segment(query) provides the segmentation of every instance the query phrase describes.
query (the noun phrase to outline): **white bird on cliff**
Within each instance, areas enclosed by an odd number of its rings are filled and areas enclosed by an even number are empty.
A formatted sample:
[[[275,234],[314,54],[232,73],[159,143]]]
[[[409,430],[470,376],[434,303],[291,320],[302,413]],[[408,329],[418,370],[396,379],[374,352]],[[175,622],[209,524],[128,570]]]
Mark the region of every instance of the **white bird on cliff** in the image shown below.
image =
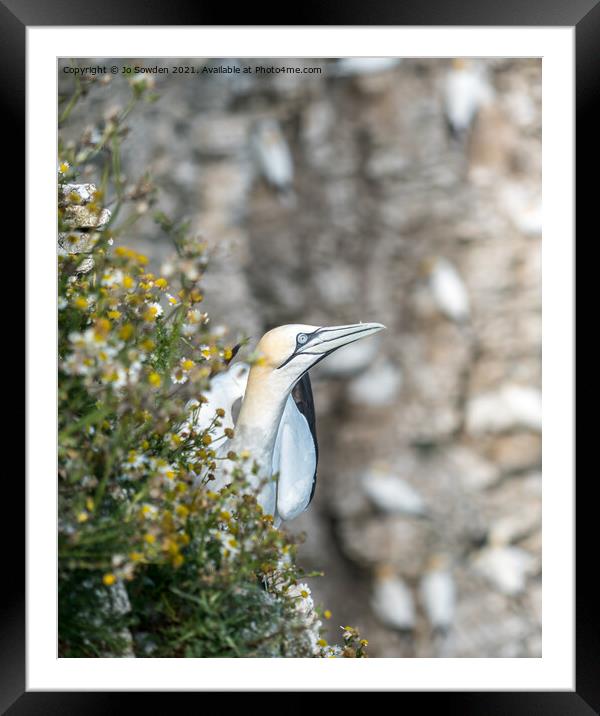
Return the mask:
[[[411,632],[416,626],[416,614],[413,594],[403,579],[395,573],[392,567],[387,564],[377,567],[370,604],[373,612],[380,622],[393,629],[403,632]]]
[[[313,397],[308,372],[313,366],[341,347],[376,333],[386,327],[378,323],[361,323],[343,326],[323,327],[300,324],[284,325],[267,332],[256,347],[262,359],[250,367],[237,363],[212,380],[212,389],[207,395],[208,403],[194,406],[189,424],[200,430],[206,429],[214,417],[216,408],[222,408],[226,413],[221,429],[235,425],[235,435],[219,449],[219,455],[224,456],[230,451],[238,453],[249,451],[259,470],[250,477],[253,486],[260,489],[258,500],[265,512],[274,516],[277,526],[283,520],[291,520],[307,509],[315,490],[318,455]],[[229,477],[224,471],[216,475],[215,487],[219,489],[229,483]],[[242,401],[236,418],[236,403]],[[277,481],[269,479],[278,474]]]
[[[378,408],[396,404],[397,395],[402,385],[402,372],[389,361],[373,362],[366,372],[352,380],[348,387],[348,395],[350,402],[356,405]]]
[[[515,596],[525,591],[527,583],[527,578],[535,572],[535,560],[532,554],[517,546],[503,544],[501,540],[495,539],[490,545],[483,548],[473,557],[472,566],[480,574],[498,591],[509,596]]]
[[[465,322],[470,317],[470,304],[468,292],[462,278],[453,264],[443,257],[435,257],[426,261],[426,268],[429,272],[429,285],[432,297],[439,311],[451,320],[457,323]]]
[[[194,428],[198,433],[207,430],[214,419],[218,408],[222,408],[225,412],[225,416],[219,419],[220,427],[216,427],[213,436],[213,440],[223,439],[226,429],[233,429],[246,387],[250,366],[240,361],[230,366],[226,372],[219,373],[210,379],[210,390],[204,393],[205,402],[201,404],[198,400],[192,399],[185,405],[189,416],[181,428],[182,433],[188,432],[190,428]]]
[[[441,555],[435,555],[429,562],[427,569],[420,582],[420,594],[424,611],[433,630],[443,634],[449,630],[453,623],[456,603],[456,590],[448,559]]]
[[[460,58],[455,58],[445,78],[443,89],[444,112],[449,132],[453,138],[461,142],[464,141],[472,125],[481,106],[491,101],[493,94],[492,89],[485,76],[482,66],[473,63]]]
[[[293,200],[294,165],[291,152],[280,125],[275,119],[262,119],[255,124],[251,136],[251,150],[259,171],[266,181],[279,192],[280,196],[289,202]]]
[[[388,71],[401,64],[402,58],[394,57],[347,57],[338,59],[335,65],[333,74],[339,76],[365,75]]]
[[[364,475],[361,483],[363,490],[376,508],[381,511],[388,514],[401,514],[421,517],[427,513],[426,505],[422,497],[410,484],[403,480],[394,473],[376,465]]]

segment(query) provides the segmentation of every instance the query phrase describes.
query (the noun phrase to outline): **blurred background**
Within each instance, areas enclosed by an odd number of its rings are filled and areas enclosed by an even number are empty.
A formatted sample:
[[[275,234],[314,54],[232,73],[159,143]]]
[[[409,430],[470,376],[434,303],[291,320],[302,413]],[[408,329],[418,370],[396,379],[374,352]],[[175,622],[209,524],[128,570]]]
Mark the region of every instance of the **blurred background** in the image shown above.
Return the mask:
[[[300,565],[326,574],[309,580],[316,600],[333,613],[326,626],[338,637],[340,624],[360,627],[374,657],[540,657],[541,648],[541,61],[536,59],[239,59],[79,59],[78,65],[108,64],[195,68],[196,74],[152,74],[157,101],[134,111],[123,147],[122,171],[131,185],[148,169],[160,190],[156,208],[139,202],[140,219],[123,242],[147,254],[157,273],[173,247],[151,216],[157,208],[177,219],[186,217],[210,245],[211,261],[205,283],[206,307],[214,325],[225,327],[235,338],[250,336],[251,348],[267,329],[287,322],[330,325],[378,320],[388,327],[384,333],[348,347],[312,370],[320,451],[317,491],[310,509],[287,528],[307,536],[299,551]],[[109,75],[77,108],[61,135],[68,138],[92,131],[129,98],[128,78]],[[59,62],[59,94],[70,94],[74,83]],[[281,70],[256,73],[257,65]]]

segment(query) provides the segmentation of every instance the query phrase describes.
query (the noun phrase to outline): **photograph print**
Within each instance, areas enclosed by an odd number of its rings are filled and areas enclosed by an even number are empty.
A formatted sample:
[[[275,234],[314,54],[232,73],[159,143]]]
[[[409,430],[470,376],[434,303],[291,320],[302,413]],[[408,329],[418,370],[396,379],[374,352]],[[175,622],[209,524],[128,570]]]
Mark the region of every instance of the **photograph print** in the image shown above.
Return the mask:
[[[66,58],[58,61],[57,251],[58,280],[58,657],[220,658],[542,657],[541,165],[542,58],[467,57],[423,58]]]

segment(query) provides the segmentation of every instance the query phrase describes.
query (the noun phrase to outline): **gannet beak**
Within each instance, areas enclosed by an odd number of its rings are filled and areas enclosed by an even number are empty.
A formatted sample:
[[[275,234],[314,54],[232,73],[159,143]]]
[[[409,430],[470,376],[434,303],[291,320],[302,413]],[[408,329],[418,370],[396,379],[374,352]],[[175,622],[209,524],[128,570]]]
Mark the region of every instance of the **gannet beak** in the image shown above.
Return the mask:
[[[359,323],[350,325],[327,327],[320,328],[304,346],[302,352],[326,355],[346,345],[376,333],[386,328],[383,324],[377,323]]]

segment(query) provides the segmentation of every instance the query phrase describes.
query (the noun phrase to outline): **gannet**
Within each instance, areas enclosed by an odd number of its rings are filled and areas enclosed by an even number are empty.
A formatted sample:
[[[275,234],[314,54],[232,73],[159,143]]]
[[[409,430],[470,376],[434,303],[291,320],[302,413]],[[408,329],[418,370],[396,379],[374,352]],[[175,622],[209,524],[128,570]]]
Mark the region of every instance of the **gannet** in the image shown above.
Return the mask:
[[[480,574],[498,591],[509,596],[516,596],[525,590],[528,576],[532,575],[535,571],[535,560],[532,554],[519,547],[505,544],[495,537],[492,542],[477,553],[472,560],[472,567]]]
[[[301,324],[284,325],[269,331],[259,341],[257,348],[260,359],[250,368],[234,362],[227,372],[214,377],[207,403],[195,408],[189,422],[199,430],[207,428],[214,416],[214,411],[219,407],[227,412],[220,429],[235,426],[235,435],[219,448],[218,456],[226,456],[230,451],[238,454],[247,451],[259,468],[250,478],[264,512],[273,516],[276,525],[296,517],[308,507],[315,490],[318,453],[313,397],[308,371],[316,364],[341,347],[376,333],[386,327],[378,323],[360,323],[341,326],[323,327]],[[219,489],[229,483],[230,477],[225,469],[216,473],[215,489]],[[241,405],[236,419],[236,404],[241,398]]]
[[[450,560],[442,555],[435,555],[430,561],[420,583],[420,594],[424,611],[433,630],[439,633],[446,633],[453,624],[456,602],[456,589],[450,566]]]
[[[370,500],[377,509],[388,514],[401,514],[422,517],[428,512],[423,498],[411,485],[394,473],[378,466],[374,466],[364,475],[361,483],[364,491]]]
[[[279,192],[283,198],[291,199],[293,195],[294,165],[291,152],[280,125],[275,119],[263,119],[255,124],[251,136],[251,150],[259,171],[267,182]]]
[[[510,383],[506,383],[495,390],[483,393],[475,396],[469,400],[466,406],[466,425],[468,432],[477,435],[488,433],[499,433],[521,428],[540,432],[542,428],[542,394],[538,388]]]
[[[459,323],[467,321],[470,316],[470,304],[468,292],[460,275],[452,263],[443,257],[433,257],[426,261],[426,269],[429,273],[429,286],[433,300],[439,311],[452,321]]]
[[[409,587],[401,577],[395,574],[394,569],[387,564],[377,567],[371,599],[371,608],[377,619],[387,626],[402,632],[410,632],[415,628],[416,620],[414,597]]]
[[[449,132],[457,141],[464,141],[469,130],[481,106],[491,101],[493,94],[492,89],[487,80],[482,66],[469,63],[463,59],[455,58],[446,76],[443,87],[444,112]]]
[[[348,390],[348,397],[351,403],[355,405],[377,408],[396,404],[398,393],[402,385],[402,372],[394,365],[388,361],[373,362],[369,369],[349,383]]]
[[[334,68],[334,74],[341,77],[346,76],[372,74],[387,71],[396,67],[401,63],[402,58],[394,57],[348,57],[338,59]]]

